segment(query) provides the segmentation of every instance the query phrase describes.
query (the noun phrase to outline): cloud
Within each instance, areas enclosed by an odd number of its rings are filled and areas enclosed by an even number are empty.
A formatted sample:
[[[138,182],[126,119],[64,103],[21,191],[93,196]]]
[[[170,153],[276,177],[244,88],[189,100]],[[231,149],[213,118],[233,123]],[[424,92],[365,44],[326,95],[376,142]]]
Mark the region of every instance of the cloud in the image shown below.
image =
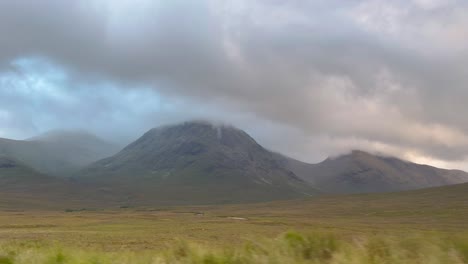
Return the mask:
[[[248,130],[268,147],[311,161],[354,148],[388,152],[418,160],[436,160],[459,166],[468,157],[468,122],[466,118],[468,93],[468,4],[464,1],[415,0],[411,1],[356,0],[348,1],[246,1],[242,0],[206,1],[89,0],[66,3],[58,0],[30,1],[0,1],[0,66],[3,73],[0,78],[0,109],[16,122],[0,125],[3,134],[19,137],[56,127],[88,127],[101,135],[118,130],[118,138],[130,138],[153,125],[193,118],[210,118],[234,123]],[[272,128],[267,131],[261,129],[262,125]]]

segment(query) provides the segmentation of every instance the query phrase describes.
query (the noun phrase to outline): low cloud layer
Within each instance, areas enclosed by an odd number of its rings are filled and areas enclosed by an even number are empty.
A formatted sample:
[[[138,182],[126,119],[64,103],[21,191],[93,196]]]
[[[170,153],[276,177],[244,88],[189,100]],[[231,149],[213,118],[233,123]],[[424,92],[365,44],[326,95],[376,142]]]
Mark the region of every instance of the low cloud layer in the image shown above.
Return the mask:
[[[442,0],[271,1],[212,1],[87,0],[70,3],[58,0],[30,1],[0,1],[0,136],[16,138],[27,137],[50,129],[63,128],[87,129],[112,140],[126,142],[153,126],[196,118],[220,120],[244,128],[266,146],[306,161],[315,161],[357,148],[396,155],[416,161],[447,167],[468,168],[468,103],[468,5],[466,1]]]

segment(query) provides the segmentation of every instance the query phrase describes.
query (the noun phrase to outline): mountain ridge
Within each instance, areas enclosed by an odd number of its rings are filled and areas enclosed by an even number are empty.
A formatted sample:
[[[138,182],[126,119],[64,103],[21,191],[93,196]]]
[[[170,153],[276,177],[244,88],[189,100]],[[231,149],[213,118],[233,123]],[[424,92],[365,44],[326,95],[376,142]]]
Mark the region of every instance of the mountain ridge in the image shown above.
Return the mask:
[[[390,155],[378,154],[371,154],[367,152],[359,150],[353,150],[350,153],[328,158],[321,162],[316,164],[311,164],[299,161],[289,158],[285,158],[289,168],[305,180],[326,192],[333,193],[359,193],[400,191],[427,188],[468,182],[468,173],[461,170],[452,170],[442,169],[428,165],[415,163],[397,158]]]
[[[33,138],[27,141],[0,139],[0,172],[0,176],[5,175],[10,165],[16,166],[19,174],[30,175],[24,178],[34,182],[34,177],[43,182],[51,181],[50,189],[61,188],[69,190],[76,188],[93,197],[108,202],[145,205],[155,204],[164,205],[233,203],[256,202],[301,198],[323,194],[340,194],[403,191],[468,182],[468,173],[458,170],[446,170],[426,165],[417,164],[386,155],[375,155],[359,150],[355,150],[348,154],[328,158],[317,164],[306,163],[268,150],[259,144],[243,130],[224,124],[214,124],[203,121],[193,121],[151,129],[117,153],[106,158],[99,159],[71,174],[71,181],[59,183],[52,180],[54,173],[44,173],[28,163],[29,156],[16,155],[4,146],[12,145],[35,157],[43,157],[52,161],[51,166],[67,158],[60,150],[54,156],[44,155],[50,148],[40,147],[44,144],[60,145],[60,149],[73,157],[77,155],[69,149],[81,150],[74,145],[84,145],[94,141],[91,134],[56,132]],[[78,194],[73,199],[83,199]],[[47,192],[45,185],[42,191]],[[60,159],[54,160],[58,154]],[[33,153],[26,152],[34,149]]]

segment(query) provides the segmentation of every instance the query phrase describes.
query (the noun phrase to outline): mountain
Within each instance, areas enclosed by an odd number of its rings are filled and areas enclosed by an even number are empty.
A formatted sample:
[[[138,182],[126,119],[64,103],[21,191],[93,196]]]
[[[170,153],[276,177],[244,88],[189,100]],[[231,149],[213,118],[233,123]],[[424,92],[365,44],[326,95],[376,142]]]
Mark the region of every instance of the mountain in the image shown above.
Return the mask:
[[[41,185],[48,185],[51,183],[55,183],[55,178],[49,176],[43,175],[33,169],[28,167],[15,159],[4,156],[0,156],[0,189],[2,192],[13,191],[19,191],[28,192],[34,189],[40,188]]]
[[[65,176],[86,166],[93,162],[116,153],[118,149],[117,147],[96,137],[96,136],[83,132],[59,131],[53,131],[37,137],[26,140],[20,140],[0,139],[0,155],[13,158],[42,173],[60,177]]]
[[[65,180],[42,174],[38,172],[17,160],[6,156],[0,156],[0,206],[4,206],[4,203],[15,204],[15,207],[20,208],[22,203],[30,204],[39,203],[43,207],[50,202],[53,203],[53,200],[63,200],[71,194],[74,189],[70,183]]]
[[[68,178],[60,178],[44,174],[37,171],[20,161],[10,157],[0,155],[0,209],[5,208],[19,210],[26,208],[45,209],[62,209],[73,207],[79,208],[110,207],[121,204],[120,198],[112,193],[96,189],[92,189]]]
[[[424,165],[417,164],[391,157],[374,155],[361,151],[353,151],[352,153],[334,158],[329,158],[318,164],[309,164],[291,159],[286,159],[285,163],[288,168],[300,177],[321,190],[330,193],[356,193],[387,192],[426,188],[468,182],[468,173],[457,170],[446,170]]]
[[[132,201],[149,201],[155,203],[176,203],[180,204],[246,202],[304,197],[318,192],[276,160],[276,155],[270,152],[261,146],[245,132],[229,126],[218,126],[203,122],[187,122],[182,124],[152,129],[115,155],[97,162],[77,174],[76,179],[91,185],[107,186],[113,190],[126,193]]]

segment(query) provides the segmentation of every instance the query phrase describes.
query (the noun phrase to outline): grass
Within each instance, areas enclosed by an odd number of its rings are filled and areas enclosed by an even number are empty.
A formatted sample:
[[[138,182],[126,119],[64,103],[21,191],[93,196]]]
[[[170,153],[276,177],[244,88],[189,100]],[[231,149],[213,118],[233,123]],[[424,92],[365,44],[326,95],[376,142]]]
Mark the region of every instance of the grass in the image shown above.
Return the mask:
[[[114,264],[165,263],[221,264],[262,263],[318,263],[341,264],[373,264],[396,263],[408,264],[445,263],[450,264],[467,263],[468,257],[467,245],[457,240],[445,240],[436,236],[411,236],[407,235],[403,237],[385,236],[359,236],[351,240],[340,238],[328,233],[319,233],[304,235],[294,232],[289,232],[273,240],[264,240],[258,239],[247,243],[239,247],[227,247],[221,248],[205,247],[181,241],[173,244],[169,247],[161,250],[129,251],[108,252],[102,251],[65,248],[57,245],[47,245],[36,243],[15,243],[0,246],[0,264],[28,264],[32,263],[47,264],[110,263]]]
[[[34,203],[25,199],[18,203],[13,200],[0,200],[0,264],[43,263],[212,263],[327,263],[332,264],[365,263],[422,263],[468,263],[468,185],[455,186],[400,193],[325,197],[311,199],[254,204],[234,205],[167,207],[138,207],[127,204],[104,209],[87,204],[58,204],[41,207],[39,200]]]

